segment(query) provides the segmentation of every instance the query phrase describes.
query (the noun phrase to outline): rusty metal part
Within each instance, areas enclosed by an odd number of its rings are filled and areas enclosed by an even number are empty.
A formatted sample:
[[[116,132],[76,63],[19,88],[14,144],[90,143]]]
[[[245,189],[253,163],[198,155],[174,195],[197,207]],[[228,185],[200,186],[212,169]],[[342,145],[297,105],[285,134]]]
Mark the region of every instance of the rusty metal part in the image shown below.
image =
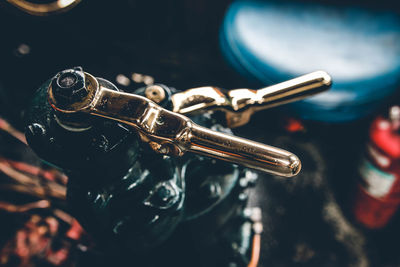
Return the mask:
[[[84,114],[106,118],[126,124],[137,130],[142,140],[150,145],[153,150],[161,154],[176,156],[181,156],[187,152],[191,152],[223,160],[277,175],[288,177],[296,175],[301,169],[300,160],[293,154],[287,151],[242,138],[210,130],[194,123],[186,116],[166,110],[147,98],[137,95],[111,90],[100,85],[92,75],[85,73],[89,94],[79,102],[75,102],[67,107],[62,104],[61,108],[54,97],[51,86],[49,87],[48,94],[50,104],[60,115]],[[61,123],[69,123],[64,121]]]
[[[26,13],[36,16],[45,16],[68,11],[79,3],[82,1],[80,0],[57,0],[50,2],[40,3],[36,3],[25,0],[5,0],[9,3]]]
[[[302,99],[328,89],[331,84],[331,78],[325,71],[318,71],[295,78],[291,80],[257,90],[247,89],[246,88],[229,90],[230,91],[215,87],[204,87],[189,89],[182,92],[172,95],[173,111],[182,114],[193,114],[207,110],[219,110],[225,112],[226,116],[226,125],[231,128],[239,127],[247,123],[254,112]]]

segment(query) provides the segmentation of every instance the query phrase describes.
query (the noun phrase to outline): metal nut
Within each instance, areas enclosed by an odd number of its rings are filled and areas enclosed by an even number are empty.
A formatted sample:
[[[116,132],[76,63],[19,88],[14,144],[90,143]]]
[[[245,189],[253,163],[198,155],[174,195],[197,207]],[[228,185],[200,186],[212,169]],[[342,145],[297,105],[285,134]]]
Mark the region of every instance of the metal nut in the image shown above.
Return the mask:
[[[165,99],[166,95],[165,91],[164,90],[160,85],[149,85],[145,90],[145,96],[156,103],[160,103]]]
[[[51,83],[52,92],[56,101],[65,104],[71,104],[81,100],[88,95],[88,91],[85,84],[85,76],[81,68],[79,66],[78,68],[70,69],[60,72],[54,77]]]

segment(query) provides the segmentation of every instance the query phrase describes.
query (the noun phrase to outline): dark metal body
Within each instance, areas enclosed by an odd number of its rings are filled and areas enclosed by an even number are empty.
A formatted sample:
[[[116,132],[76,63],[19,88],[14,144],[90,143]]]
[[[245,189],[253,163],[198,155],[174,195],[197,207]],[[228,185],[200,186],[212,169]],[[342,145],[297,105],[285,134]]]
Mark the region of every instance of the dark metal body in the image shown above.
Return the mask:
[[[158,264],[170,258],[171,264],[178,265],[197,264],[201,266],[211,266],[215,264],[227,264],[232,261],[245,265],[252,230],[244,230],[247,219],[242,215],[247,199],[246,188],[254,184],[256,176],[249,171],[231,164],[194,155],[186,155],[178,160],[157,154],[141,142],[135,131],[122,124],[99,118],[88,129],[73,131],[60,126],[47,99],[48,80],[37,92],[27,113],[26,121],[27,129],[26,138],[36,153],[45,160],[63,169],[69,174],[68,199],[74,214],[92,236],[107,250],[112,262],[120,260],[121,265],[126,258],[135,255],[135,262],[138,266]],[[203,115],[192,118],[198,124],[219,131],[231,133],[229,129],[219,126],[213,118]],[[101,85],[110,89],[119,90],[105,79],[96,78]],[[164,108],[172,107],[167,93],[168,99],[161,104]],[[139,89],[134,93],[143,95],[144,89]],[[231,243],[236,243],[242,244],[239,249]],[[206,260],[199,255],[209,255]],[[148,256],[156,254],[160,257]],[[199,258],[193,262],[193,257]]]

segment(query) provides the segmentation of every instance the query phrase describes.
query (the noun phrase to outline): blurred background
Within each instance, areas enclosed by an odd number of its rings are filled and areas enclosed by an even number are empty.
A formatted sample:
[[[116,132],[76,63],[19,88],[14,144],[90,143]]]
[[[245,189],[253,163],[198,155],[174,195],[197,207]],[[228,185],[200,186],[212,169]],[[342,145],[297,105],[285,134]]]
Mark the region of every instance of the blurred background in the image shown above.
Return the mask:
[[[23,132],[24,112],[35,91],[48,79],[63,69],[81,65],[85,71],[109,80],[124,90],[129,91],[154,83],[162,83],[180,90],[209,85],[225,88],[260,88],[317,70],[324,70],[332,76],[333,86],[328,92],[291,104],[257,113],[247,125],[233,130],[237,135],[292,151],[302,160],[303,170],[295,179],[286,180],[263,174],[250,195],[250,205],[260,206],[263,212],[263,227],[259,266],[400,266],[399,246],[400,238],[400,109],[400,4],[395,1],[287,1],[176,0],[172,1],[100,1],[4,0],[0,5],[0,266],[83,266],[94,263],[98,257],[95,244],[73,217],[65,201],[67,177],[59,170],[41,161],[28,147]]]

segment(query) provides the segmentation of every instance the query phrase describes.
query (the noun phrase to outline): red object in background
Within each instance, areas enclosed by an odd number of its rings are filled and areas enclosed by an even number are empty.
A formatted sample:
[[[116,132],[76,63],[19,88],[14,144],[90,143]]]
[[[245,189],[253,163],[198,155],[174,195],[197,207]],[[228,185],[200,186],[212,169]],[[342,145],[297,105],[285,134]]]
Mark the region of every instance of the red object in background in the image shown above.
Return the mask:
[[[291,133],[303,131],[305,130],[303,123],[302,124],[301,120],[296,119],[292,118],[285,118],[284,122],[285,122],[284,126],[285,130],[286,130]]]
[[[376,229],[384,227],[396,212],[400,205],[400,107],[395,106],[390,109],[389,118],[378,117],[372,124],[370,129],[369,140],[366,150],[366,155],[363,159],[359,167],[359,173],[361,177],[354,200],[353,211],[356,220],[367,228]]]

